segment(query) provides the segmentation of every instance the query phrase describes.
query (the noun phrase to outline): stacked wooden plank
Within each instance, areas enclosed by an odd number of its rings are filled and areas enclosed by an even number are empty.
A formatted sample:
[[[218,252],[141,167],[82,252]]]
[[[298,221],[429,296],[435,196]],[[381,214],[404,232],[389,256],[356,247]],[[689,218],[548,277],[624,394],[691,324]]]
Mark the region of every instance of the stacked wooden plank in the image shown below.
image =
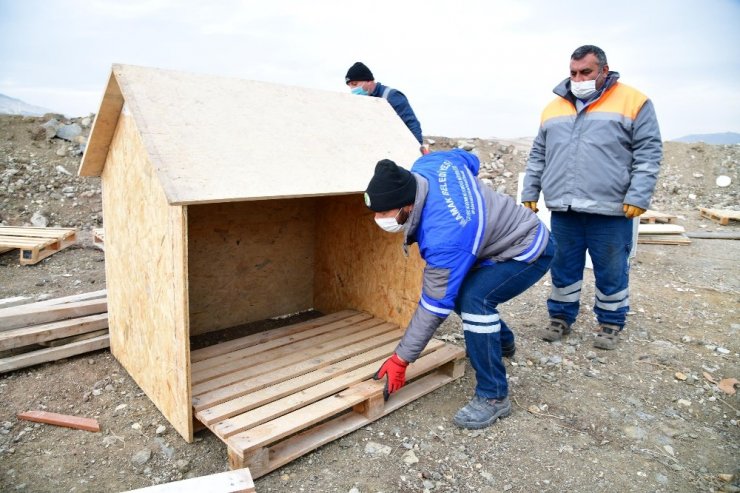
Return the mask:
[[[256,492],[250,470],[245,468],[168,483],[161,484],[134,490],[131,490],[125,493],[200,493],[204,492],[213,493],[251,493]]]
[[[374,381],[372,377],[384,360],[392,354],[403,332],[397,326],[363,313],[347,310],[313,320],[244,337],[191,352],[193,408],[196,419],[213,431],[227,446],[231,468],[248,467],[255,479],[326,443],[361,427],[461,376],[464,370],[464,349],[435,340],[431,341],[420,358],[408,367],[407,376],[409,383],[386,402],[383,396],[384,381]]]
[[[95,350],[109,347],[106,290],[93,292],[0,309],[0,373],[7,372],[45,362],[53,361]]]
[[[705,217],[722,225],[728,225],[730,220],[740,220],[740,211],[720,209],[715,209],[699,207],[701,217]]]
[[[652,210],[648,210],[640,216],[640,223],[638,229],[638,244],[688,245],[692,241],[684,234],[685,230],[683,226],[675,224],[677,216]]]
[[[0,226],[0,253],[17,248],[20,250],[20,264],[25,265],[32,265],[61,250],[77,242],[76,229],[72,228],[17,227]]]

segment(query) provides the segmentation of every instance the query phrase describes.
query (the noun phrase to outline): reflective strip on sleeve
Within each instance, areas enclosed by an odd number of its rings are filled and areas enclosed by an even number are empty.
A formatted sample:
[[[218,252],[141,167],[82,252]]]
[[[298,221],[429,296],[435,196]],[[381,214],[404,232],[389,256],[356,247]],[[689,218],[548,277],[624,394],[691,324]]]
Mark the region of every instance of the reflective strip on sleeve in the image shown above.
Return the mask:
[[[422,298],[419,303],[423,307],[427,310],[442,317],[446,317],[450,314],[452,310],[432,305]]]

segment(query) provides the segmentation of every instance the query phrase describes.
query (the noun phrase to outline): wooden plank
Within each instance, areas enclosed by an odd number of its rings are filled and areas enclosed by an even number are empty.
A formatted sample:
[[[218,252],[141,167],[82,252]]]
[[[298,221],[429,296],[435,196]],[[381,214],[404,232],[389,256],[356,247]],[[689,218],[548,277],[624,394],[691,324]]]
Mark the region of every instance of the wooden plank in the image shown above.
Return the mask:
[[[251,474],[247,467],[215,474],[155,485],[143,488],[128,491],[124,493],[201,493],[205,492],[212,493],[251,493],[256,492]]]
[[[100,432],[100,427],[98,421],[92,418],[87,418],[67,415],[38,410],[33,410],[17,414],[18,419],[42,423],[94,432]]]
[[[193,370],[192,379],[193,386],[243,369],[268,364],[273,368],[278,361],[285,366],[291,364],[291,358],[299,354],[304,356],[325,349],[325,342],[338,348],[340,344],[347,345],[352,341],[360,340],[368,333],[374,334],[398,328],[391,324],[386,324],[384,330],[376,331],[372,329],[383,324],[382,320],[374,318],[328,332],[322,332],[312,337],[308,336],[304,337],[294,342],[290,340],[296,336],[291,336],[271,341],[265,344],[249,347],[221,357],[223,363],[198,371]],[[305,336],[306,331],[298,335]],[[372,331],[366,333],[366,329]]]
[[[235,435],[226,440],[229,447],[241,454],[246,454],[250,451],[276,442],[276,441],[312,426],[372,397],[383,392],[384,381],[369,380],[355,385],[340,393],[331,397],[323,399],[247,431]],[[440,352],[436,351],[419,359],[408,367],[407,376],[410,381],[439,367],[442,362],[448,362],[465,354],[461,348],[454,348],[450,351]],[[388,402],[390,406],[399,401],[405,401],[402,388],[399,392],[395,393]],[[452,376],[441,374],[439,386],[451,380]],[[410,383],[407,388],[413,388]]]
[[[673,224],[639,224],[638,231],[639,235],[646,234],[648,235],[653,234],[675,234],[684,233],[686,229],[682,226]]]
[[[48,306],[88,300],[105,298],[107,295],[107,291],[103,289],[96,291],[90,292],[67,296],[45,300],[33,303],[36,306]]]
[[[87,340],[75,342],[64,346],[44,349],[0,359],[0,374],[18,369],[27,367],[46,362],[54,361],[65,358],[109,347],[109,335],[104,335]]]
[[[200,394],[194,391],[193,406],[196,412],[206,408],[266,387],[314,370],[326,367],[338,361],[352,357],[362,352],[370,350],[394,340],[399,340],[402,335],[402,330],[385,333],[363,341],[331,351],[304,361],[298,362],[292,366],[277,370],[269,374],[265,374]]]
[[[22,304],[26,304],[30,297],[20,296],[11,297],[0,299],[0,309],[3,309]]]
[[[189,303],[187,287],[187,209],[169,206],[139,136],[132,117],[122,110],[103,172],[103,212],[106,228],[106,246],[105,261],[111,352],[177,431],[188,441],[192,441],[192,413],[190,393],[190,362]]]
[[[648,235],[639,234],[638,239],[638,244],[652,244],[675,245],[687,245],[691,244],[691,240],[684,235],[672,234]]]
[[[395,346],[388,345],[355,358],[356,363],[346,365],[335,373],[328,375],[329,379],[322,381],[316,371],[290,381],[292,389],[271,387],[264,390],[273,391],[274,400],[251,410],[246,410],[237,415],[234,411],[233,401],[204,411],[205,419],[204,423],[209,424],[219,421],[213,428],[215,433],[222,438],[227,438],[235,434],[246,430],[350,387],[372,377],[378,369],[383,360],[393,353]],[[443,342],[434,340],[423,350],[422,357],[437,350],[445,351]],[[224,419],[223,415],[233,414],[228,419]],[[367,363],[354,369],[353,367],[363,363]],[[231,410],[225,407],[231,403]],[[284,392],[285,397],[279,396]]]
[[[36,239],[41,238],[61,239],[72,235],[76,233],[76,228],[61,228],[39,227],[22,227],[0,226],[0,237],[18,237],[18,239],[23,239],[23,237],[28,237]]]
[[[717,239],[736,240],[740,240],[740,232],[734,232],[730,231],[724,232],[712,232],[696,231],[694,232],[687,232],[686,236],[690,238],[705,239]]]
[[[0,331],[8,330],[33,325],[57,321],[106,312],[107,308],[107,300],[95,299],[54,305],[40,305],[34,304],[22,305],[2,310],[0,310]]]
[[[103,313],[78,318],[27,327],[18,328],[0,332],[0,350],[5,350],[62,338],[73,336],[103,329],[108,328],[108,317],[107,313]]]
[[[334,321],[328,318],[320,322],[316,321],[306,322],[254,334],[192,352],[199,353],[195,357],[196,361],[192,363],[192,369],[194,374],[204,370],[231,360],[254,354],[261,348],[265,350],[318,335],[327,332],[370,319],[372,315],[354,312],[351,316]],[[254,352],[244,352],[245,349],[249,349]]]

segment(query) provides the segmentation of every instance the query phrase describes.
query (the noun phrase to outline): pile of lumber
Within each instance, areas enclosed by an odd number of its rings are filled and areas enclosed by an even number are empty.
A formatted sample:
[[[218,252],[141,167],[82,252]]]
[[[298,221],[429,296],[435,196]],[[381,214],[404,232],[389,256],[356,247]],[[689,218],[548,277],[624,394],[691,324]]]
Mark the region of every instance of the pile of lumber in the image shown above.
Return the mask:
[[[640,223],[638,229],[638,244],[688,245],[691,244],[691,240],[685,235],[685,227],[675,224],[677,217],[674,215],[667,214],[652,210],[647,210],[644,214],[640,216]]]
[[[75,228],[18,227],[0,226],[0,253],[6,252],[16,248],[20,250],[20,265],[32,265],[61,250],[76,243],[77,239]]]
[[[107,304],[106,290],[64,297],[0,309],[0,374],[41,363],[53,361],[88,352],[109,347]]]

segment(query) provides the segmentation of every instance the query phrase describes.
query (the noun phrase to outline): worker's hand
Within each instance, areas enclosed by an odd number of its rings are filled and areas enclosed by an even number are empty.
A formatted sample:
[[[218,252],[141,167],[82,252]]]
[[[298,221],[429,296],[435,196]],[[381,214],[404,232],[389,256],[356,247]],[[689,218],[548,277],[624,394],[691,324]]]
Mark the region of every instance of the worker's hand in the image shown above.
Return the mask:
[[[390,394],[398,390],[404,386],[405,380],[406,369],[409,363],[403,360],[394,353],[391,357],[386,360],[373,377],[375,380],[379,380],[388,375],[384,389],[384,398],[387,402]]]
[[[419,150],[420,150],[421,155],[426,155],[430,152],[427,146],[425,145],[421,145]]]
[[[525,201],[521,203],[526,207],[530,209],[534,212],[536,213],[538,212],[537,203],[536,201]]]
[[[645,209],[633,205],[627,204],[623,204],[623,210],[626,217],[631,219],[639,216],[645,213]]]

